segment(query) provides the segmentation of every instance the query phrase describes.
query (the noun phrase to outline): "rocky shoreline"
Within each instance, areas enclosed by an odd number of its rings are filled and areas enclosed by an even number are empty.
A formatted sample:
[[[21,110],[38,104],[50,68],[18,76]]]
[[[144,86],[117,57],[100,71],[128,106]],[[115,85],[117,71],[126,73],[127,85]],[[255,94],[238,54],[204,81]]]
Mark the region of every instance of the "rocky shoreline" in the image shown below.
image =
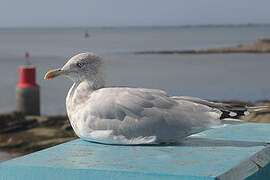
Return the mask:
[[[21,113],[15,111],[0,114],[0,151],[5,151],[15,155],[16,156],[27,154],[33,152],[63,143],[77,138],[70,125],[67,116],[62,115],[54,116],[25,116]],[[238,118],[251,122],[270,123],[270,109],[260,112],[255,112],[247,116]],[[253,104],[245,102],[234,101],[230,101],[229,103],[245,105],[266,105],[270,107],[270,101],[261,101]]]
[[[4,113],[0,115],[0,151],[4,151],[12,153],[16,153],[16,155],[22,155],[26,154],[43,149],[72,140],[77,138],[72,129],[69,123],[67,116],[25,116],[21,113],[15,111],[11,112]]]
[[[243,45],[241,44],[233,47],[217,48],[213,49],[191,50],[182,50],[162,51],[147,51],[135,52],[135,54],[214,54],[233,53],[270,53],[270,38],[260,38],[262,39],[258,39],[255,43],[247,45]]]

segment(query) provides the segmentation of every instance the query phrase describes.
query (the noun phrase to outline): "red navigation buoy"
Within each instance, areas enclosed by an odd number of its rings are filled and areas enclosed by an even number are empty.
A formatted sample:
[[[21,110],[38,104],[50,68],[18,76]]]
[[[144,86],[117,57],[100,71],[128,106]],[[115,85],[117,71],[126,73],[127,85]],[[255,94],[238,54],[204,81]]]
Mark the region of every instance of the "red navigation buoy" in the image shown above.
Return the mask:
[[[30,63],[29,61],[29,64],[22,66],[19,67],[19,73],[20,77],[19,78],[19,82],[16,87],[16,105],[17,111],[24,113],[26,115],[40,115],[40,92],[39,87],[36,83],[36,70],[34,66],[29,65]],[[29,55],[25,54],[25,57],[30,57]]]
[[[17,87],[23,87],[25,88],[36,87],[38,86],[35,81],[36,81],[36,71],[35,67],[27,65],[25,66],[20,66],[19,68],[19,72],[20,78],[19,76],[20,81],[17,85]]]

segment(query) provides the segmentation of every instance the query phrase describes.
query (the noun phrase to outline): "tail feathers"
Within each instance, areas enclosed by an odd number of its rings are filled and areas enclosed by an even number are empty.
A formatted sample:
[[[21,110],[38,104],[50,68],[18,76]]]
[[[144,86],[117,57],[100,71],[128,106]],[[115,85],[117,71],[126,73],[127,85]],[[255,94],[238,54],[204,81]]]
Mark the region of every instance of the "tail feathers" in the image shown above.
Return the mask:
[[[241,116],[245,116],[248,115],[253,112],[257,112],[264,111],[270,108],[269,106],[250,106],[233,104],[227,103],[223,103],[213,102],[209,101],[194,97],[184,96],[173,96],[172,98],[179,101],[187,101],[192,102],[210,107],[216,109],[217,109],[222,112],[220,119],[231,118],[237,118]]]

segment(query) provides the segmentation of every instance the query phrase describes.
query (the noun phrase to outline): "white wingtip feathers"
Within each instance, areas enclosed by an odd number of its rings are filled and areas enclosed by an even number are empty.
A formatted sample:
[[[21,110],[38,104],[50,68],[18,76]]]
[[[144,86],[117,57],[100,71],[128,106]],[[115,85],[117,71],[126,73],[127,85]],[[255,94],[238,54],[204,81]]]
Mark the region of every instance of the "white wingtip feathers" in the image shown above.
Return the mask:
[[[244,114],[246,116],[250,114],[250,112],[249,111],[245,111]]]
[[[231,117],[233,117],[237,116],[237,113],[233,112],[230,112],[229,115]]]

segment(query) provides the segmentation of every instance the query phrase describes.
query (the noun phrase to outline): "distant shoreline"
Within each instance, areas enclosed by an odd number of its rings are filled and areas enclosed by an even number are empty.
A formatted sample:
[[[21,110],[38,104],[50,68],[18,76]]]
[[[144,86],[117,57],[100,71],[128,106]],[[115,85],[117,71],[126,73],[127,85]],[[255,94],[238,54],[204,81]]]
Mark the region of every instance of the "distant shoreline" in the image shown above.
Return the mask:
[[[235,53],[270,53],[270,38],[260,38],[262,39],[258,39],[255,43],[246,45],[242,45],[242,44],[232,47],[218,48],[209,49],[193,50],[181,50],[163,51],[143,51],[133,53],[135,54],[142,54],[140,55],[147,54],[191,54],[216,54]]]
[[[144,25],[137,25],[117,26],[49,26],[51,27],[45,26],[4,26],[0,27],[0,29],[89,29],[105,29],[132,28],[211,28],[211,27],[215,28],[222,27],[220,28],[227,27],[270,27],[270,24],[268,23],[245,23],[241,24],[195,24],[175,25],[154,25],[150,26]]]

